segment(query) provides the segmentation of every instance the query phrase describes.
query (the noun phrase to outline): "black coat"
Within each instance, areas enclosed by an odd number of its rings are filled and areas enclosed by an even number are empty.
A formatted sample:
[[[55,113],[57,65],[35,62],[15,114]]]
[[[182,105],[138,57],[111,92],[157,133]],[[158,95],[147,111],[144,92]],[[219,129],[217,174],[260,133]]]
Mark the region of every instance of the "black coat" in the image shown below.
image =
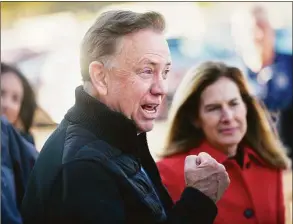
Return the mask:
[[[24,222],[29,224],[38,223],[77,223],[81,224],[94,223],[102,223],[106,224],[119,223],[212,223],[217,213],[217,209],[214,203],[206,196],[199,191],[189,187],[184,191],[181,199],[174,206],[168,193],[162,184],[156,165],[150,154],[144,133],[137,136],[136,128],[133,122],[126,118],[122,114],[111,111],[103,104],[91,97],[83,91],[82,87],[78,87],[76,91],[76,103],[68,112],[56,131],[52,134],[44,146],[37,161],[23,202],[22,211]]]

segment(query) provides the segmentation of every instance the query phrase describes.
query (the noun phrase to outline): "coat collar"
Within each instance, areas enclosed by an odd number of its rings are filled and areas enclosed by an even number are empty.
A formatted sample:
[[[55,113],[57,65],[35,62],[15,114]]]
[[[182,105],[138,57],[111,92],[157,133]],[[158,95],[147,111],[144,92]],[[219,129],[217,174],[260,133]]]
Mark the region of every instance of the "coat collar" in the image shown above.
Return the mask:
[[[228,156],[219,150],[218,150],[214,148],[206,141],[203,141],[200,146],[191,150],[190,153],[191,154],[198,154],[202,152],[206,152],[207,153],[212,157],[219,163],[223,164],[228,158]]]
[[[222,164],[226,162],[230,159],[226,154],[210,145],[207,141],[203,141],[199,147],[195,148],[190,151],[190,154],[198,154],[201,152],[205,152],[207,153],[214,158],[217,162]],[[245,166],[251,163],[252,162],[258,164],[258,165],[267,166],[267,163],[258,155],[256,151],[249,147],[245,146],[246,147],[241,147],[240,151],[241,150],[243,150],[243,154],[244,158],[243,157],[244,165]]]
[[[137,155],[139,153],[138,150],[142,145],[143,148],[147,147],[146,134],[142,133],[138,137],[135,123],[131,120],[127,118],[122,114],[111,110],[105,105],[85,92],[82,86],[76,87],[75,96],[75,105],[69,110],[65,116],[65,118],[74,124],[80,125],[92,131],[97,137],[124,152]]]

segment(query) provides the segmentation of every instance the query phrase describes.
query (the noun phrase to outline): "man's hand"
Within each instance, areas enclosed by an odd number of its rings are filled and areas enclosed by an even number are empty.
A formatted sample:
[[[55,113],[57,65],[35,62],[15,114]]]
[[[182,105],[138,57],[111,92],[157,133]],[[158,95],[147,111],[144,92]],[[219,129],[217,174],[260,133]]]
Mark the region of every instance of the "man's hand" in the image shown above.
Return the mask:
[[[187,186],[196,188],[209,197],[216,203],[222,196],[224,192],[230,184],[230,180],[227,172],[224,166],[211,157],[209,154],[202,152],[198,156],[194,155],[187,156],[185,160],[185,165],[184,169],[185,177],[185,181]]]

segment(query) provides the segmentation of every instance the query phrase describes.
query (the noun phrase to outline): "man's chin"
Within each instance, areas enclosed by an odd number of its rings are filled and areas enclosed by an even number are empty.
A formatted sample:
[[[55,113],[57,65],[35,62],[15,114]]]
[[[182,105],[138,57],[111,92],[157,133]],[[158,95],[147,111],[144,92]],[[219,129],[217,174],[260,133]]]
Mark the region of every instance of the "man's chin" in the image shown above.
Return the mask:
[[[138,133],[142,133],[151,131],[153,129],[154,125],[154,121],[149,121],[145,122],[138,122],[136,123],[137,127]]]

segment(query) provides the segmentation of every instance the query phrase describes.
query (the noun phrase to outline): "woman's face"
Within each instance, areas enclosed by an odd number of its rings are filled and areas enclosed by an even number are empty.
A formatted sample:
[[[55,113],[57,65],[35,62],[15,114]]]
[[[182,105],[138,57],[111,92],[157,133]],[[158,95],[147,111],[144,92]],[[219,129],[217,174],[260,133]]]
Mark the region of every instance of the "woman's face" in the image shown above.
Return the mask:
[[[246,106],[242,99],[239,89],[235,82],[227,78],[223,77],[218,80],[206,88],[202,93],[200,100],[199,117],[195,124],[202,129],[208,142],[219,149],[228,150],[232,147],[235,149],[244,136],[247,130],[247,122],[246,117],[247,111]]]
[[[18,78],[16,74],[9,72],[6,73],[1,75],[1,115],[5,115],[9,122],[15,125],[18,120],[21,106],[23,99],[24,92],[22,83],[20,79]]]

